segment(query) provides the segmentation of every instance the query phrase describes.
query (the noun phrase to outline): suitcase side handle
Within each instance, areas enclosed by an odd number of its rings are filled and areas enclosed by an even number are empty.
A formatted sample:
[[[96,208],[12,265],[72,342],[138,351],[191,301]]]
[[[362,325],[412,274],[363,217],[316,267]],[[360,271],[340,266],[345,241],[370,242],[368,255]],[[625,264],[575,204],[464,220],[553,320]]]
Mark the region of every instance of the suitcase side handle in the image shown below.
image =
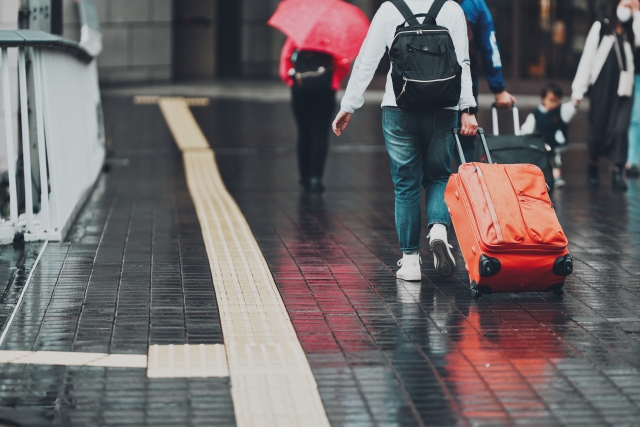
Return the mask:
[[[517,136],[521,135],[521,129],[519,121],[519,111],[516,103],[512,103],[511,107],[512,109],[514,124],[514,134]],[[497,110],[497,106],[494,102],[491,107],[492,111],[493,135],[499,135],[498,115]]]
[[[459,128],[452,128],[452,134],[454,135],[456,142],[459,155],[461,160],[463,164],[467,162],[464,155],[460,141],[459,136],[461,129]],[[485,134],[483,128],[477,127],[477,132],[480,136],[487,158],[488,164],[493,164],[489,149],[486,141]]]

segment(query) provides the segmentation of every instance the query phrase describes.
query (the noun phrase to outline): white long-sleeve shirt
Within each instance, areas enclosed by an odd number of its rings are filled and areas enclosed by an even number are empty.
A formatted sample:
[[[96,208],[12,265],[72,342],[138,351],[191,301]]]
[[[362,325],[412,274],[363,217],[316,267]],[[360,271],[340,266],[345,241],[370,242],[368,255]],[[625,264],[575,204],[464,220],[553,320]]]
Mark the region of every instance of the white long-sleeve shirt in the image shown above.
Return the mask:
[[[399,10],[391,2],[385,2],[379,9],[373,19],[370,29],[357,58],[344,96],[341,105],[342,110],[351,113],[362,106],[364,102],[363,95],[371,81],[382,57],[385,53],[386,49],[391,47],[397,27],[405,20]],[[442,8],[437,18],[437,24],[448,29],[453,41],[458,61],[462,67],[462,86],[461,97],[457,107],[452,107],[453,111],[477,106],[472,91],[472,81],[470,71],[468,36],[466,20],[463,10],[455,1],[447,1]],[[405,0],[414,14],[427,13],[434,0]],[[389,70],[382,106],[397,106],[391,78],[391,70]],[[423,18],[417,18],[421,23]]]
[[[613,50],[616,38],[610,34],[606,34],[600,40],[600,35],[602,26],[602,22],[596,21],[592,26],[587,37],[583,51],[574,80],[572,84],[572,100],[582,100],[591,85],[596,82],[612,48]],[[634,60],[634,50],[629,42],[624,42],[624,50],[627,61],[626,70],[631,74],[635,73]],[[633,18],[632,29],[635,37],[635,48],[640,48],[640,12],[635,12]],[[631,93],[635,79],[623,79],[621,82],[621,88],[627,93]]]

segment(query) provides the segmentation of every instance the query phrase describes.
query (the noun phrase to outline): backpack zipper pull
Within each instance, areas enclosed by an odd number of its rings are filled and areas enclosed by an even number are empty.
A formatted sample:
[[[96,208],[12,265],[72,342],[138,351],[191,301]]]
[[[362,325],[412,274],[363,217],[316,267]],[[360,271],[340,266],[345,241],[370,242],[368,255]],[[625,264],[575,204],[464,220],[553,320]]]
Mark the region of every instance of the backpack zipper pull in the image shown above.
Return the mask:
[[[403,78],[405,81],[403,88],[401,92],[396,99],[396,102],[404,93],[405,92],[408,81],[406,77],[403,77]]]

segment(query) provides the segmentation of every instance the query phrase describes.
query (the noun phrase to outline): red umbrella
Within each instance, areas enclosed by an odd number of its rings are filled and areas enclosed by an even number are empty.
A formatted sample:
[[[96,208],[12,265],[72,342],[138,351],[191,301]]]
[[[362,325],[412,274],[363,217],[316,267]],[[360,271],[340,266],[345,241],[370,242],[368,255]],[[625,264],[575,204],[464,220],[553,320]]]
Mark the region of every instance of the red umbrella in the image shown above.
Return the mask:
[[[299,49],[320,51],[331,54],[340,58],[347,58],[351,61],[356,57],[365,38],[370,24],[365,14],[357,7],[341,0],[282,0],[274,14],[269,21],[269,25],[279,29],[294,41]]]

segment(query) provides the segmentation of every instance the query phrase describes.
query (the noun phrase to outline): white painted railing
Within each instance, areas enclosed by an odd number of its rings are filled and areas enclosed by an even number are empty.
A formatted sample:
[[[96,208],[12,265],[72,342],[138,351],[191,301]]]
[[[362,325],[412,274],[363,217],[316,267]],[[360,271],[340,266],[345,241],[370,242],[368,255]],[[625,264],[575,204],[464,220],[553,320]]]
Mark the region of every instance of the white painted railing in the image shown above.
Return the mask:
[[[19,31],[0,31],[0,46],[2,65],[2,87],[8,167],[10,200],[10,215],[0,222],[0,242],[8,243],[18,234],[24,233],[25,241],[63,239],[99,175],[105,156],[104,131],[96,62],[89,54],[75,43],[40,31],[23,30]],[[20,118],[19,129],[13,128],[8,57],[8,49],[18,49],[18,70]],[[18,159],[13,144],[14,131],[19,131],[23,175],[16,175]],[[40,211],[34,213],[34,200]],[[19,211],[23,201],[25,206]],[[39,189],[34,195],[34,188]]]

